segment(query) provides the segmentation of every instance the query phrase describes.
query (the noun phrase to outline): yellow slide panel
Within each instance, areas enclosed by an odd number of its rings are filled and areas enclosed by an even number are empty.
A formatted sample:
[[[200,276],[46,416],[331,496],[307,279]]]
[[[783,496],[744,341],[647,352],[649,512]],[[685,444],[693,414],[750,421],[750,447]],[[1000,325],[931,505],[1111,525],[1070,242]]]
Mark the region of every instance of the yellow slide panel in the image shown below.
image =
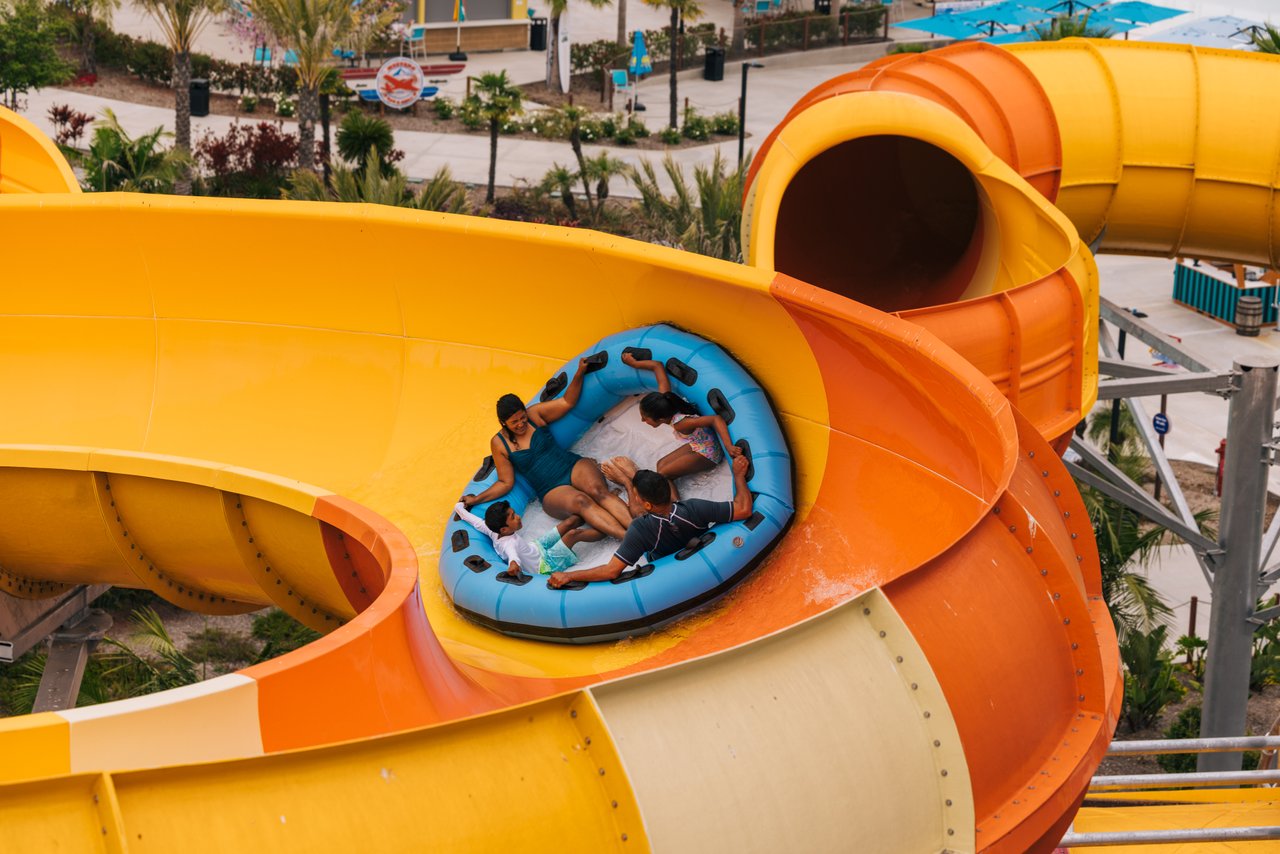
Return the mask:
[[[31,193],[80,193],[80,188],[70,167],[53,142],[27,119],[0,106],[0,194]]]
[[[624,772],[589,696],[578,692],[463,722],[315,750],[282,753],[254,760],[110,774],[119,803],[120,836],[100,831],[87,776],[6,786],[0,808],[5,845],[21,850],[127,850],[132,854],[151,852],[310,851],[588,852],[648,850],[645,830]],[[105,848],[83,848],[87,840],[104,840]]]
[[[884,594],[874,589],[835,610],[781,633],[706,659],[592,688],[634,787],[655,849],[662,852],[787,851],[801,838],[809,850],[873,852],[975,851],[974,808],[965,755],[945,698],[924,655]],[[822,662],[821,677],[816,676],[814,662]]]
[[[1280,267],[1280,224],[1276,216],[1276,189],[1280,184],[1280,113],[1266,105],[1270,94],[1280,90],[1280,56],[1179,45],[1101,40],[1069,40],[1062,42],[1013,45],[1008,48],[1031,69],[1045,89],[1057,116],[1063,155],[1061,190],[1057,203],[1090,244],[1100,236],[1102,251],[1165,256],[1184,254]]]

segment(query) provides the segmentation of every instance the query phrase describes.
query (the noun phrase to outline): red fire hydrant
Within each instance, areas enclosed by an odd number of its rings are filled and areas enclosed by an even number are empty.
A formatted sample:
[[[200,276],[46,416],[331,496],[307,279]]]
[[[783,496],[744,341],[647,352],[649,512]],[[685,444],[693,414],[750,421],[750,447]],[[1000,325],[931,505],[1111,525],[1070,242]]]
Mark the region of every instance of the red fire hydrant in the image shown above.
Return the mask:
[[[1226,445],[1226,440],[1222,439],[1216,451],[1218,457],[1216,481],[1216,496],[1221,497],[1222,493],[1224,465]]]

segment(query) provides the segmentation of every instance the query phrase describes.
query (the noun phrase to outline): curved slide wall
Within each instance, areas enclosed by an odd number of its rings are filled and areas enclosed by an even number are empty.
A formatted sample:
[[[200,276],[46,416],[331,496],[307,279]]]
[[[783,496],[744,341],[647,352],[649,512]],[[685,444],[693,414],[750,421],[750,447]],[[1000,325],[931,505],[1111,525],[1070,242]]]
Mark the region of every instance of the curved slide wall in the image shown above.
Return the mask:
[[[193,798],[227,818],[206,844],[347,840],[540,847],[771,848],[800,841],[815,849],[1025,850],[1051,847],[1080,798],[1113,726],[1121,687],[1083,507],[1042,434],[1054,439],[1052,406],[1027,412],[1009,394],[920,327],[766,269],[744,269],[592,234],[360,208],[112,197],[0,198],[0,221],[27,246],[41,247],[42,233],[81,233],[89,251],[54,271],[40,251],[6,258],[6,273],[32,285],[5,307],[2,357],[15,386],[2,481],[11,501],[99,519],[106,557],[63,560],[63,546],[0,522],[0,562],[19,585],[103,578],[138,584],[96,484],[129,483],[128,517],[145,554],[196,552],[190,543],[160,543],[181,506],[207,504],[205,520],[187,529],[235,541],[237,521],[290,576],[275,585],[245,551],[191,575],[204,592],[246,605],[274,601],[269,586],[289,586],[346,623],[309,648],[221,681],[136,702],[11,721],[0,734],[7,754],[4,826],[30,845],[102,826],[122,846],[159,848],[190,827],[176,805]],[[800,518],[771,560],[730,598],[660,634],[612,645],[567,651],[493,636],[459,620],[445,605],[432,567],[449,486],[475,467],[496,393],[538,385],[549,368],[604,333],[666,318],[724,343],[771,389],[796,456]],[[959,128],[949,137],[945,109],[886,91],[880,129],[932,127],[935,141],[981,180],[971,199],[983,232],[952,254],[1014,296],[1089,259],[1069,223],[1043,202],[1053,171],[1000,165]],[[1103,246],[1125,237],[1117,204],[1149,177],[1120,141],[1090,148],[1080,122],[1062,134],[1057,194],[1076,219],[1106,183],[1085,153],[1120,157],[1109,207],[1087,208],[1106,220]],[[418,280],[402,281],[400,261],[279,255],[279,245],[335,246],[357,229],[433,260]],[[1141,65],[1142,48],[1069,44],[1026,52],[1053,109],[1067,109],[1048,65],[1061,56],[1104,67]],[[1059,383],[1057,417],[1087,396],[1080,333],[1012,322],[1024,343],[1065,342],[1077,381]],[[193,230],[239,250],[194,269],[172,247]],[[474,323],[474,293],[516,282],[513,316]],[[1248,199],[1263,190],[1192,168],[1190,202],[1239,188]],[[539,808],[495,821],[494,797],[526,793]],[[964,197],[945,161],[924,154],[963,211]],[[1274,63],[1236,57],[1244,81],[1273,73]],[[417,727],[402,734],[297,752],[287,750]],[[1142,93],[1124,94],[1117,115],[1142,115]],[[1085,277],[1071,274],[1080,316],[1089,310]],[[383,591],[363,610],[351,598],[381,580]],[[592,313],[559,308],[587,292]],[[369,558],[325,543],[363,542]],[[332,806],[359,802],[359,823]],[[519,337],[527,327],[545,331],[535,346]],[[176,481],[190,501],[163,500]],[[1182,50],[1183,63],[1221,58]],[[171,578],[186,562],[155,562]],[[1172,166],[1154,175],[1187,182]],[[922,304],[899,312],[945,312]]]

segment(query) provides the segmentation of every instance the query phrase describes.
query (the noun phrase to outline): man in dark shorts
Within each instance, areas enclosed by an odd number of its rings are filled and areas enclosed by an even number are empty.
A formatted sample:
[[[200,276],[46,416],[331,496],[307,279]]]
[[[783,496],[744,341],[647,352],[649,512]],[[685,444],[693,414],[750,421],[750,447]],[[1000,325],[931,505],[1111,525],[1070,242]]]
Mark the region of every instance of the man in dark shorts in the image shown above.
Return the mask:
[[[576,571],[551,573],[548,584],[556,589],[571,581],[611,581],[647,554],[651,561],[675,553],[713,525],[748,518],[752,512],[752,497],[745,478],[749,463],[744,455],[733,459],[734,498],[733,502],[714,502],[698,499],[688,499],[672,502],[670,485],[665,477],[649,470],[639,470],[630,479],[623,473],[620,481],[632,499],[632,507],[645,511],[632,521],[616,553],[607,564]]]

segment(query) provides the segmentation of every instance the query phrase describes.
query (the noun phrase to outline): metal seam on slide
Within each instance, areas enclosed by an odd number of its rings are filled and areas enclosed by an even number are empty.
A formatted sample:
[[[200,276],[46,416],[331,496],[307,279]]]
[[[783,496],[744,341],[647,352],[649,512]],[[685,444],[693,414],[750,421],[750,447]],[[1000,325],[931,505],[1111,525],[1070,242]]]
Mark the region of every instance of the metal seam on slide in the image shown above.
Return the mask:
[[[238,605],[236,601],[185,581],[176,580],[164,571],[157,568],[154,562],[144,554],[138,542],[129,532],[129,525],[123,517],[123,510],[111,492],[110,475],[104,472],[92,472],[96,498],[104,520],[113,532],[117,549],[125,565],[147,588],[175,606],[190,609],[198,602],[214,605]]]
[[[277,568],[273,568],[261,545],[256,542],[243,507],[244,496],[223,491],[221,495],[227,529],[246,569],[269,599],[292,618],[314,630],[326,633],[345,623],[344,619],[313,602],[309,603],[287,583]]]
[[[622,843],[634,843],[637,851],[649,851],[651,847],[641,808],[620,750],[602,710],[589,689],[583,689],[571,700],[567,713],[573,728],[579,737],[580,744],[574,745],[574,751],[581,750],[598,770],[595,777],[602,789],[603,798],[608,804],[608,811],[603,813],[612,817],[618,841]]]
[[[70,589],[75,585],[65,583],[39,580],[26,577],[0,567],[0,589],[16,597],[26,599],[42,599],[51,597]]]

